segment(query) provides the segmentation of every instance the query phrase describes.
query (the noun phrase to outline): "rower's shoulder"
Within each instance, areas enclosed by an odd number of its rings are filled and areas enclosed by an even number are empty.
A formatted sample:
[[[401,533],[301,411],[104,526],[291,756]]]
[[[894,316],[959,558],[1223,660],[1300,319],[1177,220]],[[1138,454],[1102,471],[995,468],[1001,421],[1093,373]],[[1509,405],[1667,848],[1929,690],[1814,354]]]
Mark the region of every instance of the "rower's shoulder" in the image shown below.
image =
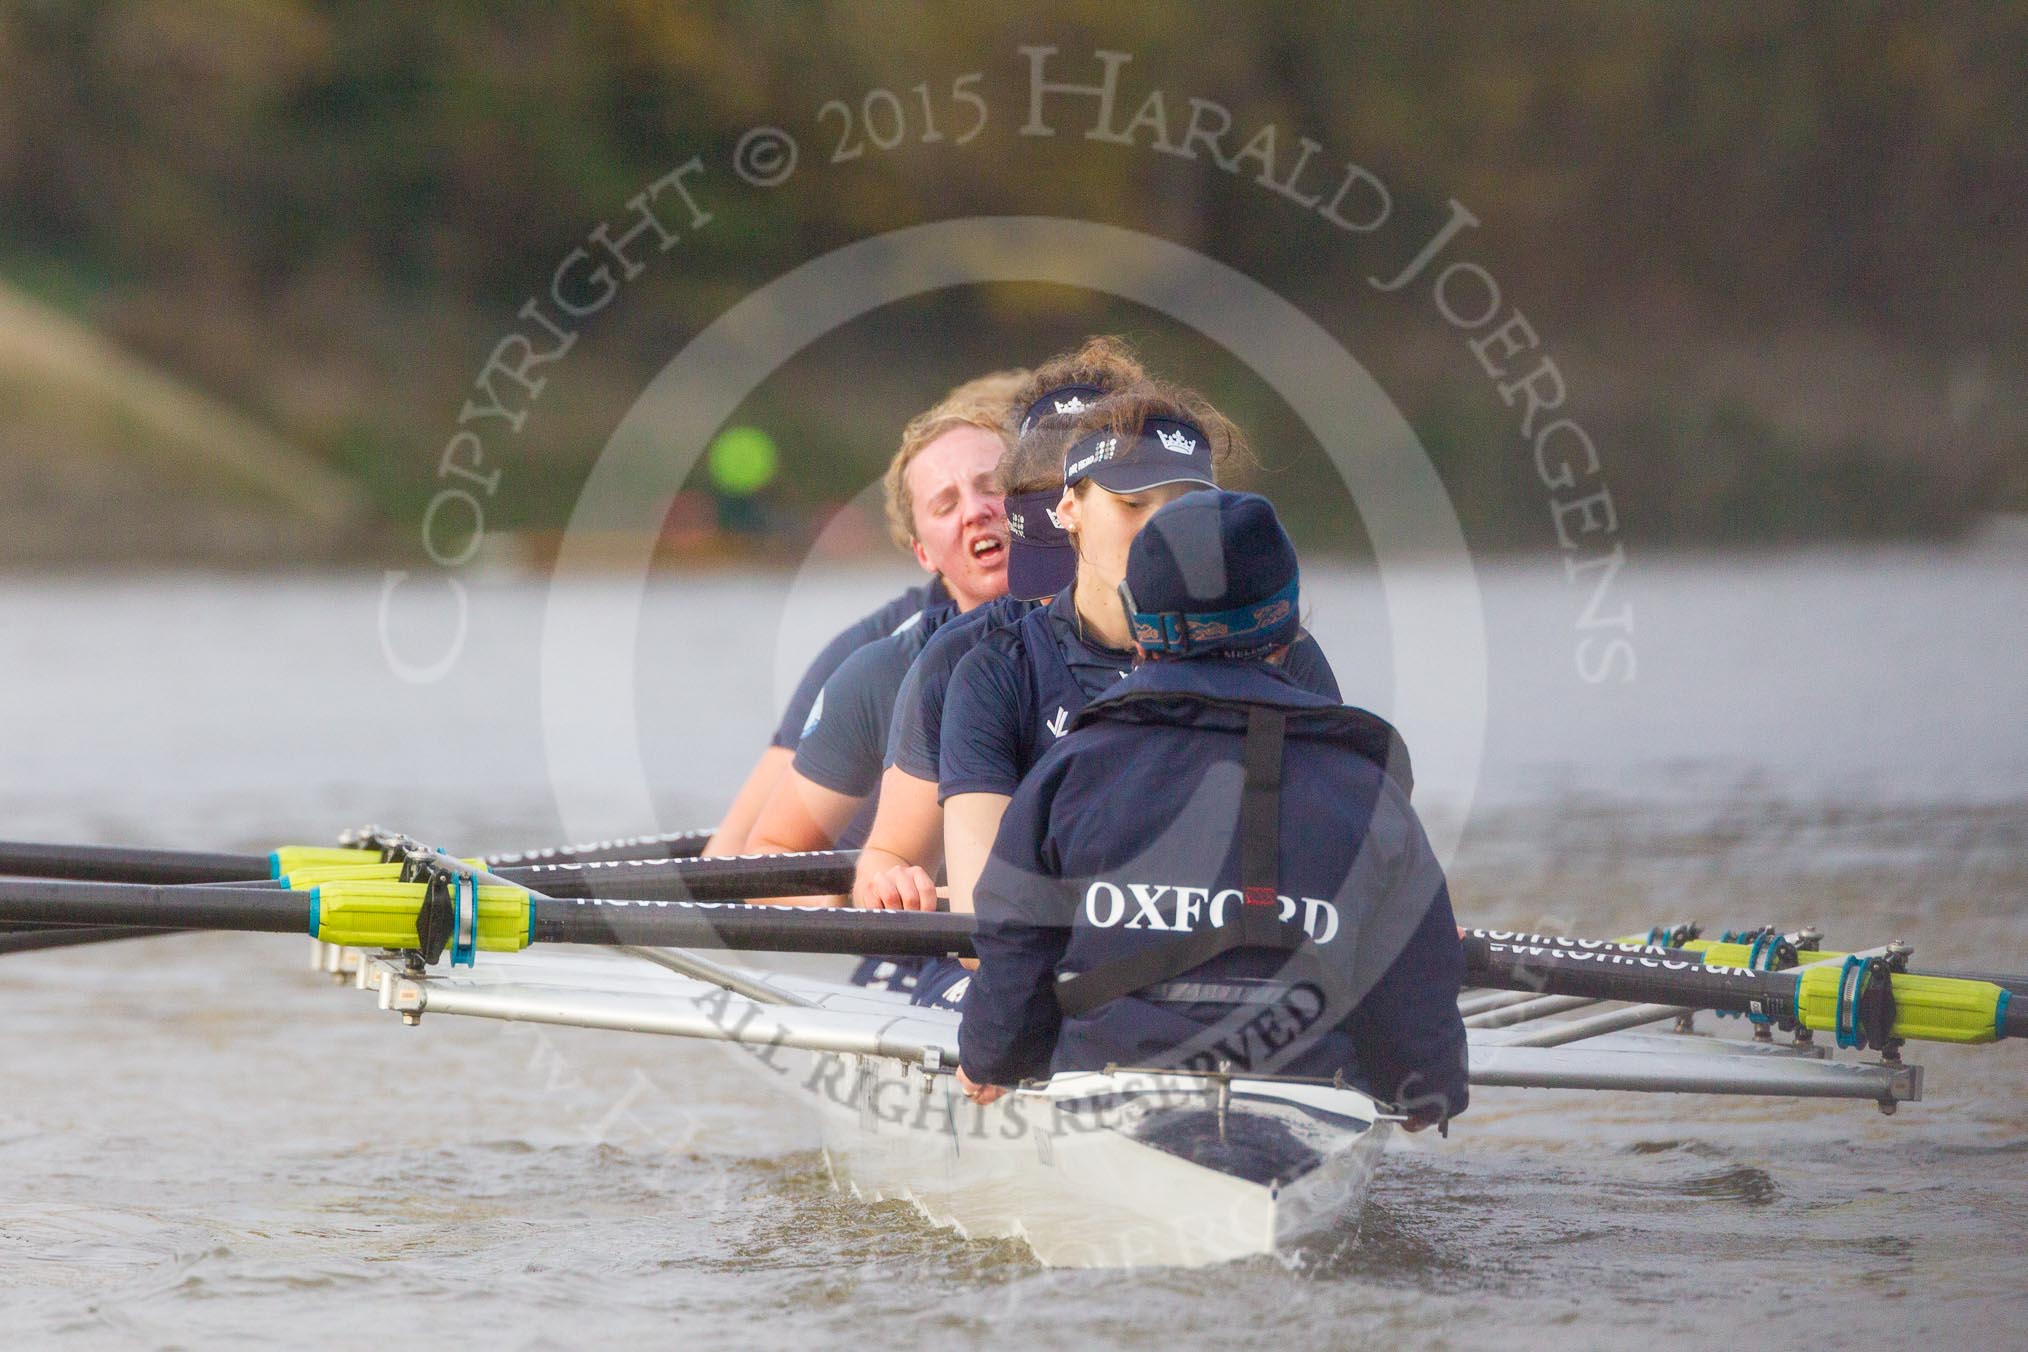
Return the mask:
[[[843,660],[826,683],[826,691],[885,685],[891,691],[914,657],[918,644],[911,641],[910,631],[904,631],[874,640],[856,649]]]
[[[938,579],[933,578],[927,582],[910,587],[891,599],[866,617],[862,622],[882,636],[892,634],[918,622],[924,612],[946,601],[948,596]]]
[[[930,636],[917,660],[927,668],[953,669],[976,647],[990,638],[1018,624],[1021,618],[1033,608],[1033,603],[1009,597],[1002,597],[948,620]]]
[[[961,688],[997,707],[1013,694],[1021,663],[1017,627],[999,626],[984,630],[969,648],[958,656],[950,671],[949,687],[954,696]]]

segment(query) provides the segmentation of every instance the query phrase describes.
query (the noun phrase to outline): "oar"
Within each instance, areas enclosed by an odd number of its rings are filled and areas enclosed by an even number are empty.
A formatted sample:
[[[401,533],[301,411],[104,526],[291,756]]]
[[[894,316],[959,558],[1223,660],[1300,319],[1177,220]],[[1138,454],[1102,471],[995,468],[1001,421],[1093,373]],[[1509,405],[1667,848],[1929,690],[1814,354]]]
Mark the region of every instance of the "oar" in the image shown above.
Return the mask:
[[[535,894],[518,887],[483,883],[476,888],[477,948],[489,951],[517,951],[532,942],[850,954],[872,952],[915,956],[970,955],[973,919],[967,915],[605,898],[566,899]],[[332,943],[367,948],[419,948],[418,914],[426,899],[426,885],[382,882],[333,883],[306,890],[0,879],[0,920],[118,926],[153,923],[190,929],[309,934]]]
[[[733,900],[756,896],[827,896],[851,891],[858,854],[856,850],[771,854],[666,860],[603,860],[498,868],[489,860],[483,862],[494,881],[516,885],[553,898],[572,899],[596,897],[629,900]],[[321,876],[314,869],[305,876],[310,885],[321,885]],[[294,875],[284,881],[297,885]]]
[[[380,882],[333,883],[302,891],[0,879],[0,920],[309,933],[327,942],[363,948],[420,949],[433,958],[456,927],[466,950],[516,951],[534,942],[816,952],[970,956],[973,921],[969,915],[593,898],[561,899],[487,881],[455,885],[457,916],[437,914],[451,904],[442,878],[430,885]],[[1581,942],[1519,944],[1470,935],[1462,939],[1468,980],[1480,986],[1637,1003],[1758,1014],[1779,1023],[1835,1033],[1841,1046],[1877,1046],[1898,1039],[1975,1043],[2028,1036],[2028,999],[2014,1005],[2007,988],[1991,983],[1884,972],[1861,958],[1773,973],[1583,947]]]
[[[1476,985],[1529,990],[1541,993],[1759,1015],[1781,1025],[1835,1033],[1840,1046],[1882,1046],[1890,1039],[1975,1043],[2028,1035],[2028,1000],[2012,1003],[2010,988],[1998,984],[1924,975],[1879,972],[1861,957],[1776,972],[1706,965],[1698,954],[1685,954],[1681,959],[1619,952],[1549,935],[1557,942],[1517,943],[1468,934],[1462,939],[1469,979]]]
[[[523,887],[547,896],[569,899],[599,897],[634,900],[730,900],[758,896],[831,896],[851,891],[858,853],[855,849],[764,855],[717,856],[670,860],[606,860],[496,868],[488,859],[467,861],[485,869],[490,881]],[[234,884],[241,887],[305,889],[327,883],[400,880],[403,876],[401,862],[312,866],[270,882]]]
[[[1596,940],[1477,928],[1460,930],[1460,936],[1529,947],[1546,947],[1575,952],[1602,952],[1721,967],[1767,970],[1752,944],[1697,940],[1675,947],[1620,941]],[[1908,975],[1995,985],[2028,998],[2028,976],[1911,966]],[[1839,952],[1804,950],[1795,953],[1795,966],[1842,962],[1850,954]]]
[[[265,855],[136,847],[56,844],[0,841],[0,875],[113,882],[172,884],[264,880],[316,862],[346,862],[377,857],[377,852],[339,847],[283,846]],[[510,851],[484,857],[489,865],[504,867],[614,860],[662,860],[696,857],[712,833],[694,830],[614,840]]]
[[[851,890],[857,851],[824,851],[803,853],[702,858],[610,860],[487,869],[487,881],[523,888],[554,899],[576,899],[597,896],[612,900],[738,900],[753,896],[827,896]],[[177,885],[180,890],[214,891],[223,888],[246,892],[305,888],[332,883],[397,883],[403,864],[371,862],[338,864],[314,863],[276,881]],[[74,919],[40,922],[74,927],[105,922]],[[174,929],[176,921],[150,918],[146,923]]]

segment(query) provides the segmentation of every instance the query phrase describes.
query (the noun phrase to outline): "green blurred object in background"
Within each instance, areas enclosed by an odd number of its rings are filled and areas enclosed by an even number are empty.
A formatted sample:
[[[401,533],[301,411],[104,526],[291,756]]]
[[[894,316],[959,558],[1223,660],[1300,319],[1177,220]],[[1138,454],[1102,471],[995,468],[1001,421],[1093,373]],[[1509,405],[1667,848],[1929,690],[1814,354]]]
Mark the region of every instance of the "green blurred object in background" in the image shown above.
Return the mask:
[[[727,496],[747,497],[768,486],[774,479],[778,470],[777,448],[772,438],[762,429],[744,426],[733,426],[725,429],[712,443],[707,453],[708,472],[714,489]]]

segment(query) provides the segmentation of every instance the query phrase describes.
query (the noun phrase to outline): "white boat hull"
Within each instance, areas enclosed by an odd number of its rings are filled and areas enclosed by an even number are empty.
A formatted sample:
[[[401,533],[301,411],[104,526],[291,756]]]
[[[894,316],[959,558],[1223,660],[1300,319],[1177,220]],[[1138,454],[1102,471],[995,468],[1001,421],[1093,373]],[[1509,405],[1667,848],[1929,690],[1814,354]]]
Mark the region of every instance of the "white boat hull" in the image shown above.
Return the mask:
[[[931,1220],[978,1239],[1024,1239],[1044,1263],[1059,1266],[1198,1266],[1282,1251],[1314,1236],[1341,1242],[1352,1237],[1389,1125],[1364,1094],[1330,1085],[1140,1073],[1062,1075],[982,1109],[961,1097],[951,1076],[958,1022],[955,1012],[909,1007],[905,997],[805,976],[781,966],[746,979],[725,970],[657,970],[680,956],[649,952],[490,955],[482,967],[416,973],[396,961],[320,945],[319,964],[378,992],[381,1005],[415,1021],[427,1012],[700,1038],[739,1046],[732,1058],[815,1110],[835,1180],[864,1197],[909,1200]],[[1470,1029],[1472,1083],[1543,1088],[1871,1099],[1885,1106],[1920,1096],[1920,1074],[1913,1065],[1825,1061],[1820,1052],[1744,1041],[1620,1031],[1585,1034],[1582,1046],[1521,1045],[1507,1029]]]
[[[1199,1266],[1282,1251],[1314,1235],[1350,1236],[1387,1131],[1370,1101],[1353,1091],[1295,1087],[1313,1103],[1290,1098],[1288,1087],[1235,1080],[1220,1140],[1214,1082],[1142,1075],[1066,1075],[983,1108],[964,1099],[949,1076],[927,1076],[881,1057],[813,1057],[807,1073],[786,1083],[819,1086],[814,1094],[828,1162],[838,1185],[864,1198],[908,1200],[929,1220],[975,1239],[1023,1239],[1045,1265],[1078,1267]]]

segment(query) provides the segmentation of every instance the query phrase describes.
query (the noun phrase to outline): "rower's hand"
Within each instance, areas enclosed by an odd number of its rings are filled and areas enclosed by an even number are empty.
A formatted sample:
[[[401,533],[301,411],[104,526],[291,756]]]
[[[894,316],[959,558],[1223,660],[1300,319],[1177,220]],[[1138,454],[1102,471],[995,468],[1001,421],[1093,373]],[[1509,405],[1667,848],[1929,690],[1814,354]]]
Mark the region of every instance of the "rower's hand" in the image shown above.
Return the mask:
[[[1413,1115],[1401,1123],[1403,1130],[1410,1133],[1418,1133],[1438,1124],[1437,1119],[1432,1117],[1417,1115]]]
[[[868,845],[862,846],[848,903],[852,907],[863,909],[887,909],[882,903],[882,880],[885,874],[907,861],[892,852]]]
[[[852,903],[859,908],[925,911],[936,911],[938,907],[937,889],[933,878],[920,866],[907,864],[895,866],[860,879],[855,884]]]
[[[1002,1086],[976,1083],[960,1065],[956,1073],[956,1078],[961,1089],[969,1100],[982,1106],[989,1105],[1004,1095],[1006,1091]]]

